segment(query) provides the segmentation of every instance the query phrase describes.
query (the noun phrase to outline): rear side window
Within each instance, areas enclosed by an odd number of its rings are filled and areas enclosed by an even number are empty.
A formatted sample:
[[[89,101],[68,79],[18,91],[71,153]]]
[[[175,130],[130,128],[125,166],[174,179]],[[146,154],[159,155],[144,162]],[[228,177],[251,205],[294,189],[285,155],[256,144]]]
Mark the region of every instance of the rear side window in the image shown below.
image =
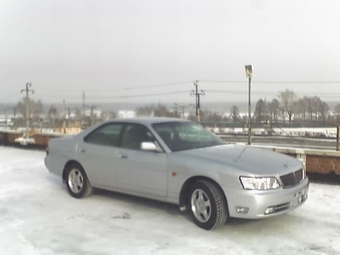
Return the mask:
[[[120,134],[122,128],[122,124],[115,123],[111,123],[99,127],[88,135],[84,140],[87,143],[95,144],[97,145],[110,146],[117,147],[119,146],[119,142]]]

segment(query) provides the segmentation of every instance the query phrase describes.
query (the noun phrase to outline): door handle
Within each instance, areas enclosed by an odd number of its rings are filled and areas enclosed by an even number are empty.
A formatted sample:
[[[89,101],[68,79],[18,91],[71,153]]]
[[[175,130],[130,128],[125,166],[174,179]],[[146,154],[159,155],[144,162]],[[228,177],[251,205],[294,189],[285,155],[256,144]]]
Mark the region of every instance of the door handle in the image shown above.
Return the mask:
[[[82,148],[80,148],[79,151],[81,153],[85,153],[86,151],[86,149]]]
[[[120,153],[118,156],[120,157],[118,158],[128,158],[127,154]]]

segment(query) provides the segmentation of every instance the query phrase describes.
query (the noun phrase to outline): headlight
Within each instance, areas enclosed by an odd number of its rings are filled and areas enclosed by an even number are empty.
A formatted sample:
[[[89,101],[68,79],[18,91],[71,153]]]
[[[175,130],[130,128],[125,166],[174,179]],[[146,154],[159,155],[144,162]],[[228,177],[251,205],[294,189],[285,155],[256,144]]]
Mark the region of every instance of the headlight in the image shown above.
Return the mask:
[[[253,190],[265,190],[276,189],[280,188],[280,185],[278,181],[275,177],[240,177],[240,180],[242,184],[244,189]]]
[[[306,168],[305,164],[303,164],[302,173],[303,171],[302,179],[305,179],[306,177]]]

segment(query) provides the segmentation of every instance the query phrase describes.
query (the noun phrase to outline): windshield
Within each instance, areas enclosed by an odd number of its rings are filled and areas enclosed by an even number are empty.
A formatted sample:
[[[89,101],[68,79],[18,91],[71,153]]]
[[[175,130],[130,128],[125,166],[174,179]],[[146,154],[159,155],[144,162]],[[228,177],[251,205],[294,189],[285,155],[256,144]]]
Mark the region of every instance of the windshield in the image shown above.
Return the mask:
[[[154,129],[157,133],[167,145],[171,151],[179,151],[220,145],[226,144],[226,142],[221,139],[214,134],[206,130],[200,125],[190,122],[171,122],[167,123],[161,123],[152,125]]]

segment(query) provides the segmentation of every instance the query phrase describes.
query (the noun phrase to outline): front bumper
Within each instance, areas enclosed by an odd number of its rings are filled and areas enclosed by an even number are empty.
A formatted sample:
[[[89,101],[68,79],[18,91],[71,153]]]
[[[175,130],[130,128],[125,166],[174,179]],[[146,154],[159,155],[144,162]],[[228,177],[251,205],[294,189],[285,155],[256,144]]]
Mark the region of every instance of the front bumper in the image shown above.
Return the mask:
[[[227,197],[230,217],[250,219],[257,219],[275,216],[294,210],[304,204],[308,197],[309,185],[309,180],[307,176],[300,184],[294,187],[285,189],[281,188],[277,190],[271,190],[259,191],[239,189],[240,190],[230,190],[226,189],[225,193]],[[272,208],[272,213],[264,213],[268,208]],[[245,208],[244,210],[240,210],[240,208]]]

